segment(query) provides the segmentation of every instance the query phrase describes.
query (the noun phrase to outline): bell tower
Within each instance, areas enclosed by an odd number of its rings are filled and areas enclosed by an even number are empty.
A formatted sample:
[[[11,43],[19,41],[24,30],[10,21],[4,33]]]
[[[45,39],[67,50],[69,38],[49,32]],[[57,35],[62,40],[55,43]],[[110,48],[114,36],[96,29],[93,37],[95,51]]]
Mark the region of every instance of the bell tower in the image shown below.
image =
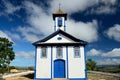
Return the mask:
[[[53,13],[54,27],[54,31],[57,31],[58,29],[62,29],[60,30],[66,31],[66,23],[65,23],[67,19],[67,13],[64,13],[60,8],[59,6],[59,9],[55,12],[57,13]]]

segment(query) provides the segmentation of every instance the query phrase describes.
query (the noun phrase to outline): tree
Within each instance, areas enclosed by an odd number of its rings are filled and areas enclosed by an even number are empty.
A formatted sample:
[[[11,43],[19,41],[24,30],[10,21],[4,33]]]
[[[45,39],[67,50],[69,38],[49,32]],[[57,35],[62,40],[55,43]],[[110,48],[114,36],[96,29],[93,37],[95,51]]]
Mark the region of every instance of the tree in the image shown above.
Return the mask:
[[[96,62],[91,59],[88,59],[87,62],[87,70],[96,70],[97,66],[96,67]]]
[[[10,41],[6,38],[1,38],[0,36],[0,73],[2,73],[2,74],[6,72],[4,71],[9,71],[9,65],[11,61],[15,58],[15,54],[14,54],[12,46],[13,42]]]

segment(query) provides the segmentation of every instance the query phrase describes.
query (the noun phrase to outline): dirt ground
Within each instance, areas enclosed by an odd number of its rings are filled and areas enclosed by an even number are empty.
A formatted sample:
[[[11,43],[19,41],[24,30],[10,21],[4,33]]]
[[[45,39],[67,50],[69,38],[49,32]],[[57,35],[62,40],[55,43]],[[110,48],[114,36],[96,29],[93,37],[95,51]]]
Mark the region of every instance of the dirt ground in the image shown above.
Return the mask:
[[[110,76],[100,74],[96,74],[90,73],[88,75],[88,80],[120,80],[120,77]]]
[[[25,75],[17,76],[5,78],[4,80],[33,80],[34,76],[34,74],[29,74]]]
[[[95,74],[89,73],[88,76],[88,80],[120,80],[120,77],[108,76],[99,74]],[[7,78],[4,80],[33,80],[34,75],[33,74],[29,74],[28,75],[16,76]]]

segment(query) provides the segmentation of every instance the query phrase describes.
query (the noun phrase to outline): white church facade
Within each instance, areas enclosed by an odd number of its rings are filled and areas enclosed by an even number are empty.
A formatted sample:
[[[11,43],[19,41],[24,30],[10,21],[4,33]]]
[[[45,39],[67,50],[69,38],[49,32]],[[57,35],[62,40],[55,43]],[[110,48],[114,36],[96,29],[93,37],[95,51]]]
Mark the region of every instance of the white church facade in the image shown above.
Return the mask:
[[[35,56],[35,71],[34,80],[87,80],[86,63],[85,59],[86,57],[85,53],[84,52],[84,48],[87,43],[87,42],[84,41],[74,37],[66,32],[66,23],[65,23],[67,19],[67,14],[65,13],[60,9],[55,13],[53,15],[53,19],[55,23],[54,30],[54,32],[52,34],[41,40],[37,41],[34,43],[32,44],[36,47]]]

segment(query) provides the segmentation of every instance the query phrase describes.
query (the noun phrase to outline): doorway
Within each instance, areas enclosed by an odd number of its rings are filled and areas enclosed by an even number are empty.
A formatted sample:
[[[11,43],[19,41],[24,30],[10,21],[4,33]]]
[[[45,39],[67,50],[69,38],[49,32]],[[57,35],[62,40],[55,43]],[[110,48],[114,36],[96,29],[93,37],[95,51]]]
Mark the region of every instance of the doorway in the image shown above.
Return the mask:
[[[59,59],[58,59],[54,61],[54,78],[65,78],[65,60]]]

